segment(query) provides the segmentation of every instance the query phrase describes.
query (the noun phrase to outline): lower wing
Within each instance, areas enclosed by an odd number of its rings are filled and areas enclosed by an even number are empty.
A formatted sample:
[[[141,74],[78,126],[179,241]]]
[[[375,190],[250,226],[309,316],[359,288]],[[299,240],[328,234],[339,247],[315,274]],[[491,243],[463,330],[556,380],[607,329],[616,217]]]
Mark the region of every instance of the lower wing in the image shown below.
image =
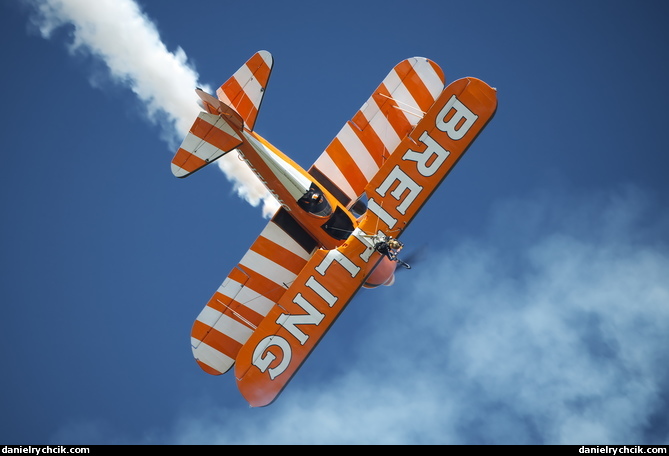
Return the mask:
[[[316,245],[314,240],[281,208],[264,229],[240,262],[230,273],[202,310],[194,323],[191,333],[191,344],[194,357],[204,371],[214,375],[222,374],[231,368],[241,347],[256,329],[265,316],[280,299],[307,263]]]

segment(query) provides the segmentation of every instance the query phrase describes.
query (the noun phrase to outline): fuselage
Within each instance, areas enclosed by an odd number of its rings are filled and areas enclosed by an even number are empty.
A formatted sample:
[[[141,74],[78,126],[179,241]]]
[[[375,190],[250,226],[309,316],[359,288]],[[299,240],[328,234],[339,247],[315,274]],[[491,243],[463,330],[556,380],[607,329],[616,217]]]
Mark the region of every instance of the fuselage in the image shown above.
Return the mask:
[[[239,155],[248,165],[283,207],[324,249],[330,250],[342,245],[358,225],[355,216],[300,166],[266,140],[253,131],[243,130],[244,143],[238,147]]]
[[[260,135],[246,127],[240,116],[219,100],[198,89],[199,95],[209,113],[220,115],[242,140],[235,150],[257,176],[267,189],[299,225],[325,250],[332,250],[343,245],[365,219],[366,201],[363,197],[351,206],[355,209],[355,214],[343,205],[309,173]],[[371,275],[364,286],[368,288],[392,284],[396,263],[384,256],[377,261],[376,267],[370,268]]]

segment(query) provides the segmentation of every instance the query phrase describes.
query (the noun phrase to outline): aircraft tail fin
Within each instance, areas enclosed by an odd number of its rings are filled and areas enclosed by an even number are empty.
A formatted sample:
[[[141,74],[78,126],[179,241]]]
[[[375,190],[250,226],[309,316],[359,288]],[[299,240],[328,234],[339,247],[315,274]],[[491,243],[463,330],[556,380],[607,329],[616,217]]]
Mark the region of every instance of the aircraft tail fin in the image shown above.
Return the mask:
[[[273,57],[268,51],[258,51],[229,79],[217,89],[216,94],[219,100],[234,109],[241,117],[247,129],[253,130],[257,116],[270,75],[273,65]]]
[[[242,144],[243,140],[241,133],[243,129],[252,130],[254,126],[273,65],[273,58],[268,51],[258,51],[218,89],[215,97],[197,88],[196,92],[202,101],[202,107],[208,112],[201,112],[172,160],[172,173],[178,177],[185,177],[211,163]]]

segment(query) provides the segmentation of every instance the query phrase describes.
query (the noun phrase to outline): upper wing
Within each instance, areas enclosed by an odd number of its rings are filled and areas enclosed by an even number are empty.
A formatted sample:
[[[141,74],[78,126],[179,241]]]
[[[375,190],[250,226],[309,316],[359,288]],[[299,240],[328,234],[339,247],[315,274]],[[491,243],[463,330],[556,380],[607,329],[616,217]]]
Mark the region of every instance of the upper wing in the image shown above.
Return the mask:
[[[219,100],[232,107],[242,118],[246,127],[250,130],[253,130],[256,119],[271,72],[273,65],[273,57],[268,51],[260,51],[255,54],[227,81],[217,89],[216,94]]]
[[[479,79],[468,77],[453,82],[445,89],[413,131],[405,138],[379,172],[369,183],[365,190],[368,197],[368,214],[373,213],[378,219],[377,229],[397,238],[411,221],[482,130],[495,114],[497,106],[497,91]]]
[[[379,252],[375,251],[368,235],[381,231],[386,234],[402,232],[494,114],[497,106],[496,91],[481,81],[472,77],[456,81],[447,87],[408,137],[403,140],[364,189],[369,197],[369,208],[359,227],[343,245],[334,250],[318,250],[307,263],[290,287],[239,351],[235,369],[239,389],[252,406],[264,406],[272,402],[286,385],[345,306],[355,294],[381,257]]]
[[[421,57],[415,57],[403,61],[394,67],[367,101],[338,134],[317,160],[309,171],[316,179],[347,207],[360,196],[368,182],[374,177],[387,158],[422,118],[444,88],[445,79],[443,72],[436,63]]]
[[[248,251],[214,294],[197,318],[191,331],[191,342],[193,353],[199,365],[207,372],[215,375],[223,373],[233,365],[239,349],[258,326],[264,317],[281,297],[310,258],[315,247],[315,241],[281,208],[264,229]]]

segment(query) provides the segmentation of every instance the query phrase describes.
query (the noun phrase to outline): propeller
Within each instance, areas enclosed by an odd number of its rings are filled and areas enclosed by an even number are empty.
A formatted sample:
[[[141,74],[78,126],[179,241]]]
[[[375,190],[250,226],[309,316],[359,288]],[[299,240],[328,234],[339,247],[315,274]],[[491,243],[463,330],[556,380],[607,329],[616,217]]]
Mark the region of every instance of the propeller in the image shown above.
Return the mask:
[[[427,257],[429,253],[427,249],[428,245],[424,244],[414,249],[406,255],[399,255],[398,262],[404,268],[398,268],[396,272],[402,269],[411,269],[412,265],[423,262]]]

